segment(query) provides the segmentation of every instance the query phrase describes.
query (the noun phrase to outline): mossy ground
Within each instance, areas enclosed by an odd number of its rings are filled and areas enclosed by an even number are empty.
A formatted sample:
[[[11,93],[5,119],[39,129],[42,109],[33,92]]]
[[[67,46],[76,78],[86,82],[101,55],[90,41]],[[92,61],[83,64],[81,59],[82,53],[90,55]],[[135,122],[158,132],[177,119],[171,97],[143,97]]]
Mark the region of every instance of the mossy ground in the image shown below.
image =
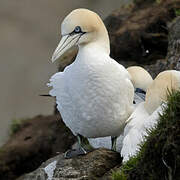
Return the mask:
[[[175,9],[175,12],[176,16],[180,16],[180,9]]]
[[[21,129],[27,120],[25,119],[13,119],[10,126],[10,135],[12,135],[16,133],[20,130],[21,130]]]
[[[180,90],[175,92],[168,94],[168,102],[167,106],[164,110],[163,114],[160,116],[159,121],[156,127],[149,132],[149,136],[147,137],[145,142],[141,146],[140,151],[137,156],[133,157],[126,163],[122,166],[119,172],[112,172],[112,179],[115,180],[163,180],[167,179],[171,180],[178,180],[180,176]]]

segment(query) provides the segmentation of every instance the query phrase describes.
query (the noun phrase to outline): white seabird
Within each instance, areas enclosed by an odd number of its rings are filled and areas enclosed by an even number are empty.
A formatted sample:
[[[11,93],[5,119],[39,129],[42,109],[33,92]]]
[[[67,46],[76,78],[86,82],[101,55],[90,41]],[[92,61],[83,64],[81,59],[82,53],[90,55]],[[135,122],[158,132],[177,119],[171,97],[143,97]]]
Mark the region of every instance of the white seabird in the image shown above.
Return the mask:
[[[134,101],[135,107],[141,102],[145,101],[145,96],[147,89],[151,84],[153,81],[152,77],[151,76],[148,71],[147,71],[143,68],[139,66],[131,66],[127,68],[127,70],[131,76],[131,81],[133,84],[135,91],[134,97]]]
[[[52,76],[50,80],[49,86],[53,86],[50,92],[50,96],[56,96],[57,107],[61,114],[62,118],[65,123],[78,138],[81,149],[85,154],[89,150],[89,146],[87,138],[92,138],[110,136],[112,137],[112,149],[116,150],[116,139],[122,132],[124,128],[125,122],[131,114],[133,110],[133,105],[134,89],[128,71],[109,56],[110,52],[109,36],[104,24],[99,16],[95,13],[86,9],[75,9],[63,20],[61,27],[62,38],[52,57],[53,62],[69,49],[73,46],[77,45],[79,49],[77,56],[74,62],[66,68],[63,72],[59,72]],[[73,151],[69,151],[66,155],[68,157],[73,157]]]
[[[143,68],[144,67],[136,66],[131,66],[127,68],[127,70],[130,74],[131,76],[131,80],[135,89],[138,88],[139,88],[146,92],[148,88],[153,81],[153,80],[151,76],[148,71]]]
[[[121,153],[124,162],[128,160],[132,156],[136,155],[139,149],[139,144],[144,140],[144,136],[147,135],[147,129],[154,127],[157,124],[159,116],[162,112],[163,108],[166,104],[167,100],[167,90],[171,91],[174,90],[179,90],[180,86],[180,72],[173,70],[169,70],[167,71],[161,72],[154,80],[147,90],[146,95],[145,102],[140,103],[132,114],[127,121],[127,125],[125,127],[124,132],[124,136]]]
[[[145,95],[148,88],[151,84],[152,84],[153,80],[150,74],[143,68],[139,66],[131,66],[127,68],[127,70],[129,73],[131,77],[131,81],[134,87],[134,103],[135,107],[140,103],[144,101],[145,101]],[[110,149],[111,148],[110,137],[102,137],[100,138],[89,138],[89,141],[92,146],[96,148],[102,147]],[[122,147],[123,135],[122,133],[118,138],[117,141],[117,151],[120,152]]]

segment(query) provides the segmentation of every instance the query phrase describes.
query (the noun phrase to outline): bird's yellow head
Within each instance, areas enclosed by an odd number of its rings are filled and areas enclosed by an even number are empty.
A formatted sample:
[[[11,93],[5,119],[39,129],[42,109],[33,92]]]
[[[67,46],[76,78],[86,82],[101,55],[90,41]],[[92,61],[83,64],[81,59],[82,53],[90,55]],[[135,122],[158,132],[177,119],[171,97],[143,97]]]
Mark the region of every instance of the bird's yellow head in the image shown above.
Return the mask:
[[[143,68],[139,66],[131,66],[127,68],[127,70],[131,76],[131,80],[133,84],[134,88],[139,88],[145,91],[146,92],[148,87],[150,86],[153,81],[153,80],[150,74]]]
[[[53,62],[66,52],[67,50],[76,45],[81,46],[79,47],[84,46],[90,43],[94,43],[94,42],[98,43],[102,47],[109,53],[109,39],[108,34],[103,22],[99,16],[96,13],[86,9],[75,9],[77,10],[73,10],[70,14],[66,16],[61,25],[61,32],[62,38],[52,57],[52,62]]]
[[[145,107],[149,114],[152,114],[162,103],[167,101],[167,99],[168,91],[177,90],[179,90],[180,86],[180,72],[173,70],[167,70],[158,74],[158,75],[147,89],[145,103]]]

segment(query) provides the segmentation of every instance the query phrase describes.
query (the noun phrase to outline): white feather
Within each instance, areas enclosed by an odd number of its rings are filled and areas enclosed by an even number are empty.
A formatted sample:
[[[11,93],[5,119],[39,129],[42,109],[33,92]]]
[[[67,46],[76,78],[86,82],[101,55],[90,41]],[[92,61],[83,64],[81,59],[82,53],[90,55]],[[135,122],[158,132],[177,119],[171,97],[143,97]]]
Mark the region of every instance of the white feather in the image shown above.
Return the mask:
[[[143,102],[141,103],[140,103],[132,114],[129,118],[125,127],[124,132],[124,137],[122,145],[121,155],[123,158],[123,162],[127,161],[132,156],[136,155],[139,149],[139,146],[142,142],[147,134],[147,130],[152,128],[157,124],[159,116],[159,113],[162,113],[162,106],[158,106],[160,107],[150,115],[149,115],[144,106],[144,102]]]
[[[129,117],[133,109],[132,104],[134,93],[134,89],[132,83],[131,83],[129,74],[125,68],[109,57],[109,55],[94,45],[93,47],[80,49],[75,62],[69,66],[65,68],[64,72],[57,73],[51,77],[50,82],[48,85],[53,87],[49,94],[56,97],[57,107],[60,112],[65,123],[75,135],[80,134],[89,138],[111,136],[119,136],[124,127],[126,119]]]
[[[109,135],[108,137],[94,138],[90,138],[88,139],[91,145],[95,148],[99,148],[103,147],[104,148],[111,149],[111,138]],[[123,137],[121,134],[117,139],[117,143],[116,148],[117,152],[121,152],[122,144]]]

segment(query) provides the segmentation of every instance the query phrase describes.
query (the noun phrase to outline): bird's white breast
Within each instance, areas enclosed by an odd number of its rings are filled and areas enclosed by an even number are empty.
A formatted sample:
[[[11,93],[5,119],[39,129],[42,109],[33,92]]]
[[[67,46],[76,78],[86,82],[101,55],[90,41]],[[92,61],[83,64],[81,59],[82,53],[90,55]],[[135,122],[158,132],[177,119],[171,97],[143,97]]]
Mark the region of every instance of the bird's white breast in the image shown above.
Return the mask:
[[[132,112],[133,92],[134,90],[129,78],[128,74],[124,67],[123,67],[110,58],[107,54],[99,53],[95,48],[93,52],[91,47],[91,51],[85,50],[80,51],[74,63],[67,67],[64,72],[56,73],[51,79],[49,85],[54,88],[50,91],[51,96],[56,96],[58,110],[59,110],[65,123],[72,131],[75,135],[80,134],[86,137],[93,137],[116,136],[120,134],[126,120]]]

